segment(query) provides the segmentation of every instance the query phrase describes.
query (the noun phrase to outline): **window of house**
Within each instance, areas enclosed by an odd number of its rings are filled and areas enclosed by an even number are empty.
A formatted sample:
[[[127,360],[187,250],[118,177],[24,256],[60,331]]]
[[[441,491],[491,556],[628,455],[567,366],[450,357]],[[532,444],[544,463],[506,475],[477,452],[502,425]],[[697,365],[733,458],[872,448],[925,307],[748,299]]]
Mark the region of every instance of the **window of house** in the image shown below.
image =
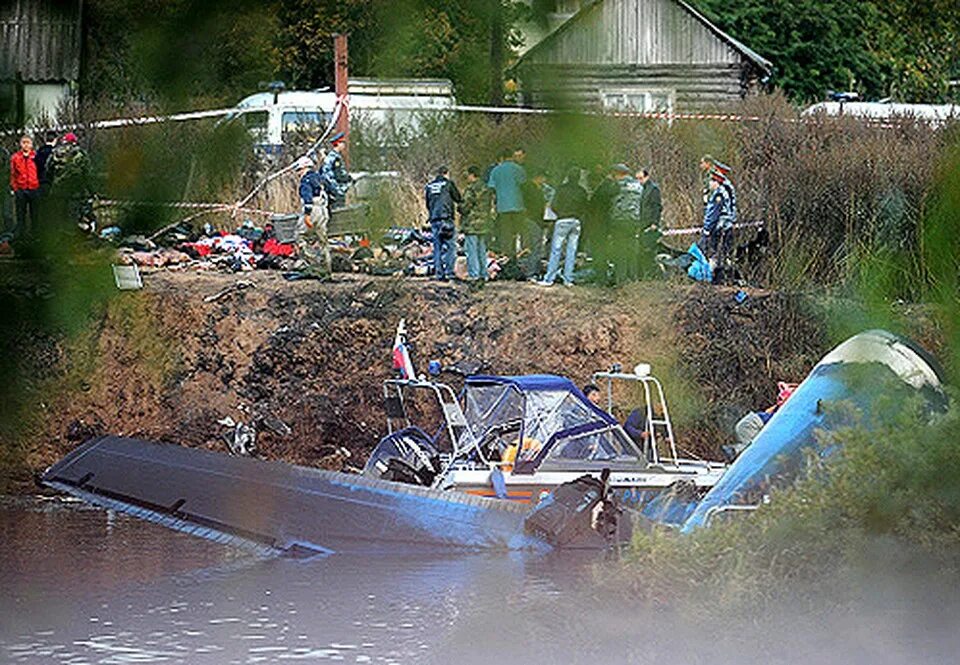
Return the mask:
[[[673,112],[675,92],[665,89],[656,89],[642,90],[632,89],[630,90],[612,90],[601,91],[601,101],[603,109],[612,111],[649,113],[662,112]]]

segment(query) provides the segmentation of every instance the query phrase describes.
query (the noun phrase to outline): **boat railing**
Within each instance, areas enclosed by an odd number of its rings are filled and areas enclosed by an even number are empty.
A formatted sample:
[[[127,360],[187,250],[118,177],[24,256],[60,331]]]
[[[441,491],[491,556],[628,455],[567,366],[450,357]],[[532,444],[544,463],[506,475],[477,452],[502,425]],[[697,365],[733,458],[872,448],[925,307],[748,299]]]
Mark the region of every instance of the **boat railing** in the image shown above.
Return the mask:
[[[654,464],[664,464],[679,465],[680,461],[664,390],[660,381],[649,373],[649,366],[641,364],[634,373],[626,373],[621,371],[597,372],[593,375],[594,381],[606,381],[607,412],[613,414],[613,381],[617,380],[633,382],[641,384],[644,396],[643,408],[646,421],[646,430],[648,437],[645,447],[649,446]],[[665,434],[665,443],[669,451],[670,457],[660,455],[660,443],[658,439],[658,429]],[[658,404],[660,416],[654,406],[654,399]]]
[[[706,513],[704,519],[704,526],[708,526],[713,518],[718,515],[725,513],[749,512],[756,511],[761,505],[744,504],[746,505],[734,504],[729,504],[727,505],[720,505],[709,508]]]

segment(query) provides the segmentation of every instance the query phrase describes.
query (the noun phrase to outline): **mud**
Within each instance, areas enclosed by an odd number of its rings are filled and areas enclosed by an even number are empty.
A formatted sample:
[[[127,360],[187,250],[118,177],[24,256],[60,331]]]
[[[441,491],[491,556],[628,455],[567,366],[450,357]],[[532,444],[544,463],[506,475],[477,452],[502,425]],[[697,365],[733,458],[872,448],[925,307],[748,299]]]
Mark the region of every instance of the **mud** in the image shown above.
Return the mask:
[[[777,380],[800,380],[825,347],[817,325],[790,297],[753,291],[745,303],[736,303],[733,291],[701,286],[641,283],[615,289],[544,287],[513,283],[491,284],[481,289],[461,284],[443,285],[415,279],[342,277],[333,283],[286,282],[272,272],[245,276],[254,286],[204,301],[237,283],[237,276],[162,272],[147,276],[143,292],[121,294],[105,311],[94,316],[82,334],[38,343],[37,396],[44,396],[42,415],[24,435],[27,466],[40,470],[87,437],[105,431],[226,451],[224,418],[261,424],[257,446],[262,457],[327,468],[359,467],[384,431],[381,382],[392,375],[391,352],[397,320],[406,318],[414,363],[421,372],[432,358],[449,367],[504,374],[542,372],[565,374],[581,384],[616,361],[628,368],[647,361],[664,381],[681,444],[689,452],[716,458],[737,414],[767,405]],[[290,427],[289,434],[261,425],[278,419]],[[446,372],[443,379],[460,386],[462,373]],[[629,392],[617,396],[628,407]]]

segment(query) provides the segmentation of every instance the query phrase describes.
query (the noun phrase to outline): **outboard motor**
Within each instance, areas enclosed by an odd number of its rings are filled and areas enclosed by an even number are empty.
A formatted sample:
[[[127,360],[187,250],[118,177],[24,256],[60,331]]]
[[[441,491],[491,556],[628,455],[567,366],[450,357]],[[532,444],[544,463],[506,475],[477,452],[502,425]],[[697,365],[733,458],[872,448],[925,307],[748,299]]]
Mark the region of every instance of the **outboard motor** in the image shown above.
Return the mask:
[[[587,474],[561,485],[543,499],[525,521],[525,530],[529,534],[542,539],[557,548],[590,548],[603,547],[618,539],[622,509],[612,493],[607,492],[609,469],[604,469],[599,480]]]
[[[427,434],[417,427],[407,427],[384,438],[375,448],[363,470],[363,475],[383,480],[430,487],[440,470],[440,461],[438,452]]]

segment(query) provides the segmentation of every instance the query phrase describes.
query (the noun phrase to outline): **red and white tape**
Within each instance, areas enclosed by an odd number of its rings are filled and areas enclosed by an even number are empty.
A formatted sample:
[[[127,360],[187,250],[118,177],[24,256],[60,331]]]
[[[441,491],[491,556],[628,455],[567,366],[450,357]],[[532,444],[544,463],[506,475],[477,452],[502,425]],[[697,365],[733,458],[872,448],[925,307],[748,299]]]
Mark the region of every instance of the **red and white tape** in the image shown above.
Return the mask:
[[[665,236],[699,235],[702,231],[702,227],[688,227],[690,228],[674,229],[668,229],[663,231],[661,235]],[[764,226],[765,222],[746,222],[734,224],[731,228],[735,229],[756,228]]]

